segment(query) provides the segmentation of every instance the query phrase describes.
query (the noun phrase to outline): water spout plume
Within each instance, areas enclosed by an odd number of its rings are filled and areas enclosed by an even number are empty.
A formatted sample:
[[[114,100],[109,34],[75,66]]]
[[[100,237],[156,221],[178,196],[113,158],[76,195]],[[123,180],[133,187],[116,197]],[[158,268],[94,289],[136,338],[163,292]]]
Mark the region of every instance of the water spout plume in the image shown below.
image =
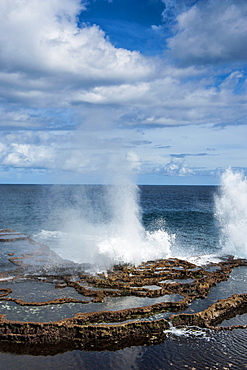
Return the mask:
[[[241,172],[234,172],[229,168],[222,176],[220,194],[216,196],[215,203],[215,207],[216,209],[215,214],[220,226],[221,231],[220,244],[222,248],[222,252],[228,254],[232,254],[239,257],[247,258],[247,239],[246,235],[247,225],[247,179]]]
[[[140,205],[139,193],[139,189],[134,178],[137,160],[133,153],[125,155],[115,153],[115,155],[107,157],[107,163],[104,167],[105,173],[105,183],[108,185],[92,186],[85,186],[84,190],[81,194],[77,193],[75,198],[76,202],[75,208],[64,211],[64,221],[62,227],[63,232],[61,240],[59,242],[59,247],[56,251],[61,257],[81,263],[91,263],[100,270],[109,268],[115,264],[122,264],[127,263],[136,265],[148,260],[160,258],[168,258],[171,254],[171,246],[174,236],[168,234],[164,227],[153,232],[146,231],[142,223],[142,213]]]

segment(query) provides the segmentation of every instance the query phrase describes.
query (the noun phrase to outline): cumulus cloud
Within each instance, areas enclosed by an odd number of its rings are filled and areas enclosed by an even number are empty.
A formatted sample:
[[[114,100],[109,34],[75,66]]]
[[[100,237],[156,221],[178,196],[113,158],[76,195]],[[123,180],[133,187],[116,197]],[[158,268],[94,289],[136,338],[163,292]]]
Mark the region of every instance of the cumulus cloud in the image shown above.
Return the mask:
[[[72,99],[69,95],[72,91],[96,85],[138,81],[141,78],[148,78],[153,72],[152,64],[137,51],[131,51],[115,47],[110,43],[102,30],[96,25],[90,26],[85,24],[78,28],[76,16],[86,8],[77,0],[45,0],[41,1],[25,0],[20,1],[14,0],[10,2],[6,0],[1,3],[0,24],[0,64],[2,72],[0,76],[4,89],[5,99],[22,102],[45,104],[51,101],[63,104]],[[61,88],[67,90],[67,100],[65,94],[60,92]],[[54,90],[57,94],[57,101],[53,95]]]
[[[189,166],[185,159],[179,158],[173,158],[170,162],[165,165],[164,170],[168,175],[176,175],[181,176],[192,175],[193,173],[193,171]]]
[[[194,169],[190,167],[186,160],[182,158],[173,158],[168,162],[164,165],[161,164],[152,169],[151,172],[156,175],[163,176],[178,176],[182,177],[185,176],[190,176],[196,173]]]
[[[64,128],[70,125],[77,126],[89,122],[93,125],[92,112],[97,117],[98,105],[105,106],[105,111],[111,112],[112,118],[107,117],[107,121],[123,127],[160,127],[196,124],[222,124],[241,123],[243,119],[243,110],[240,103],[242,96],[234,94],[234,89],[244,77],[240,70],[230,77],[225,76],[220,86],[215,86],[216,73],[193,65],[186,68],[175,67],[171,61],[154,58],[146,58],[137,51],[131,51],[114,47],[100,28],[96,25],[83,24],[81,29],[77,23],[77,15],[85,10],[85,6],[79,0],[47,0],[41,1],[26,0],[18,1],[5,1],[1,4],[0,25],[0,96],[2,97],[3,113],[0,126],[18,128]],[[237,17],[244,5],[241,1],[235,4],[233,0],[222,6],[222,2],[200,2],[189,10],[178,1],[175,8],[171,1],[165,1],[166,13],[173,9],[173,19],[179,7],[181,13],[178,17],[178,33],[169,42],[173,54],[183,50],[178,56],[182,62],[194,49],[188,46],[190,32],[194,35],[201,35],[200,42],[205,39],[209,45],[210,41],[204,34],[209,35],[210,22],[215,24],[211,11],[214,15],[221,14],[217,19],[222,28],[223,13],[229,14],[230,19],[236,27]],[[243,26],[241,22],[242,16],[238,20],[241,27],[238,35],[240,44]],[[186,41],[181,46],[179,39],[185,37]],[[110,116],[101,109],[102,117]],[[100,125],[105,126],[106,122],[103,118]],[[51,110],[41,112],[43,108]],[[191,5],[189,0],[184,5]],[[233,32],[231,27],[227,32]],[[204,22],[208,15],[209,20]],[[195,31],[198,26],[200,31]]]
[[[55,150],[54,143],[52,143],[48,133],[41,132],[34,133],[30,131],[23,131],[25,132],[3,134],[1,135],[0,144],[0,165],[16,167],[23,167],[46,168],[54,168]]]
[[[156,171],[161,174],[185,176],[193,174],[200,161],[207,161],[203,139],[198,133],[198,146],[193,149],[186,146],[180,137],[181,130],[192,128],[225,128],[244,125],[246,117],[246,86],[244,66],[246,30],[245,16],[247,8],[246,2],[242,0],[171,1],[164,0],[163,24],[155,26],[164,39],[169,33],[168,48],[154,57],[146,57],[137,50],[132,51],[114,46],[103,30],[97,25],[83,23],[83,15],[89,2],[77,0],[2,0],[0,17],[0,167],[6,168],[26,169],[32,171],[54,170],[75,171],[82,173],[97,173],[112,166],[106,162],[118,157],[125,157],[133,171],[140,173]],[[198,153],[189,155],[194,167],[189,167],[184,158],[187,154],[182,154],[171,159],[170,148],[176,153]],[[222,138],[215,142],[208,142],[207,147],[219,148]],[[153,155],[152,148],[159,149]],[[224,155],[229,160],[226,148]],[[165,154],[167,163],[163,166]],[[223,166],[223,159],[217,166]],[[80,24],[77,18],[80,13]]]
[[[247,7],[246,1],[242,0],[229,0],[225,1],[217,0],[210,0],[206,1],[200,1],[188,10],[177,16],[177,34],[168,40],[168,45],[172,54],[180,63],[185,65],[194,64],[203,64],[225,62],[242,62],[246,61],[247,55],[246,41],[247,37],[247,25],[246,21]]]

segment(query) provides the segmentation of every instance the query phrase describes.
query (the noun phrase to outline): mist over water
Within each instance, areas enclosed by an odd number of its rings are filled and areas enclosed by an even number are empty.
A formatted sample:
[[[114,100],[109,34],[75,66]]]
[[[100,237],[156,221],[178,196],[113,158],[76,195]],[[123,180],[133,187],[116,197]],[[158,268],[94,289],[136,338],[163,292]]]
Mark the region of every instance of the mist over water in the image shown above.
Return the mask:
[[[147,232],[144,228],[141,221],[141,210],[139,204],[139,188],[134,184],[129,182],[122,185],[116,185],[108,189],[109,193],[109,199],[111,203],[113,216],[111,221],[107,226],[105,232],[105,236],[97,245],[99,257],[103,257],[114,263],[127,263],[138,264],[149,259],[164,258],[168,257],[170,253],[172,238],[165,230],[160,230],[152,232]]]
[[[85,263],[91,263],[100,269],[105,269],[117,264],[129,263],[137,265],[144,261],[161,258],[168,258],[171,254],[171,246],[174,240],[174,235],[170,235],[164,228],[152,231],[146,231],[142,223],[142,212],[140,207],[139,190],[133,178],[133,169],[128,157],[117,162],[119,166],[110,165],[111,176],[107,175],[109,179],[114,185],[106,185],[96,189],[95,193],[90,192],[86,192],[76,195],[77,209],[67,209],[63,211],[64,215],[63,226],[63,231],[56,236],[59,241],[59,253],[63,258],[70,259],[76,262]]]
[[[215,206],[216,208],[215,215],[218,221],[221,230],[219,243],[222,249],[222,253],[228,254],[232,254],[235,256],[247,258],[247,237],[246,233],[247,227],[247,179],[241,172],[234,172],[229,168],[222,176],[220,194],[215,199]]]
[[[189,259],[196,258],[197,263],[205,264],[212,258],[218,258],[225,254],[230,254],[240,257],[247,257],[246,227],[247,223],[247,185],[246,178],[240,173],[227,170],[222,176],[220,188],[196,187],[157,187],[139,188],[136,184],[131,167],[128,163],[123,162],[120,173],[112,171],[111,175],[112,185],[69,186],[64,189],[53,188],[60,204],[53,212],[53,219],[50,225],[55,225],[53,231],[43,230],[39,235],[40,240],[49,246],[62,257],[80,263],[91,263],[96,271],[104,270],[116,264],[128,263],[137,265],[145,261],[163,258],[175,257]],[[139,199],[142,194],[142,200],[143,210]]]

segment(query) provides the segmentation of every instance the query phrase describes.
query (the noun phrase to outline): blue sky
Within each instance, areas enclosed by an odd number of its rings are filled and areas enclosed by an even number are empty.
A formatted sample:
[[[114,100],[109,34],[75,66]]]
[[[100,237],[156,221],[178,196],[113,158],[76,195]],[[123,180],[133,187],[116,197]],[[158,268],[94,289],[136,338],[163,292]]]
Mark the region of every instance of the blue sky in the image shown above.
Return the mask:
[[[0,29],[0,183],[106,183],[132,176],[140,184],[217,184],[221,173],[230,166],[247,174],[247,135],[246,120],[247,2],[243,0],[160,0],[1,0]]]

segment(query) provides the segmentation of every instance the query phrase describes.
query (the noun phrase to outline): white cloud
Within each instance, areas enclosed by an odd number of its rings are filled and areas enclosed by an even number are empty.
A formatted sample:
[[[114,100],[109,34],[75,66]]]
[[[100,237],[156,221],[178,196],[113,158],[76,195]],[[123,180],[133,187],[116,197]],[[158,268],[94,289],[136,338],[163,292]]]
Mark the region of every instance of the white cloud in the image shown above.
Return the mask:
[[[8,167],[43,168],[54,168],[56,165],[55,161],[57,156],[56,152],[58,139],[55,134],[51,135],[44,132],[20,131],[20,132],[1,134],[0,145],[0,164]]]
[[[183,176],[191,175],[194,173],[193,171],[189,166],[186,160],[182,158],[172,158],[172,160],[165,165],[163,170],[166,174],[170,175],[174,175]]]
[[[243,76],[243,73],[240,71],[234,71],[222,82],[220,86],[222,90],[228,90],[232,91],[232,89],[234,89],[239,81]]]
[[[136,103],[145,99],[149,91],[149,83],[139,82],[141,83],[129,84],[121,84],[117,86],[113,85],[114,86],[106,86],[96,87],[87,91],[83,91],[78,93],[77,97],[74,97],[79,101],[84,102],[104,104],[111,103],[109,104],[117,103],[124,104],[129,103],[132,105]]]
[[[3,1],[0,17],[0,69],[0,94],[3,104],[2,112],[0,126],[19,128],[51,128],[78,125],[80,121],[84,126],[93,125],[99,105],[106,106],[104,114],[101,108],[101,125],[105,127],[114,124],[124,127],[141,127],[188,125],[193,124],[231,124],[243,120],[242,95],[234,95],[234,87],[226,89],[226,82],[216,88],[213,86],[218,72],[194,66],[183,68],[174,67],[170,61],[146,58],[138,52],[117,48],[112,45],[98,26],[85,26],[79,30],[76,20],[77,13],[86,8],[76,0],[46,0],[42,1],[26,0],[18,1]],[[217,2],[208,1],[206,5],[202,2],[181,14],[178,19],[179,31],[170,41],[173,45],[172,52],[180,51],[179,37],[192,33],[196,35],[201,34],[203,38],[209,24],[214,20],[209,11],[215,8],[215,14],[228,13],[232,1],[223,7]],[[236,23],[236,15],[244,5],[240,0],[239,5],[231,5],[236,10],[231,19]],[[193,48],[184,43],[182,60]],[[235,73],[235,78],[231,77],[231,86],[239,80],[241,72]],[[42,108],[51,109],[59,109],[51,115],[45,112],[41,113]],[[198,25],[197,15],[201,20],[208,16],[210,21]],[[230,105],[231,114],[224,109]],[[64,108],[70,109],[70,113],[64,113]],[[118,107],[117,115],[113,105]],[[124,120],[128,116],[132,116],[130,120]],[[197,26],[201,32],[194,31]],[[108,115],[107,121],[103,120]]]
[[[195,173],[195,167],[202,167],[202,160],[212,171],[215,166],[224,166],[224,161],[243,164],[244,145],[234,151],[238,158],[229,149],[229,140],[226,129],[219,134],[212,134],[213,125],[224,127],[233,126],[232,133],[237,138],[242,137],[234,126],[245,124],[246,114],[245,78],[244,67],[240,63],[247,54],[243,46],[243,38],[246,34],[245,12],[247,8],[246,1],[216,0],[199,1],[189,9],[170,0],[163,0],[173,12],[173,17],[179,11],[176,33],[169,40],[170,50],[158,57],[145,57],[138,52],[114,47],[98,25],[77,27],[77,14],[86,8],[79,0],[2,0],[0,16],[0,126],[1,130],[0,145],[0,166],[31,169],[57,169],[83,173],[102,172],[108,165],[107,160],[129,151],[129,163],[137,173],[151,172],[155,169],[161,174],[185,176]],[[227,144],[218,157],[190,157],[190,168],[183,158],[170,158],[169,153],[204,153],[205,127],[211,132],[207,141],[207,147]],[[134,140],[141,142],[145,133],[145,140],[165,150],[153,153],[151,145],[134,145]],[[190,145],[196,148],[188,148],[188,141],[181,139],[181,131],[191,137]],[[193,0],[186,0],[185,6],[191,6]]]
[[[122,81],[126,79],[135,80],[152,72],[152,66],[137,51],[132,52],[124,49],[117,49],[107,40],[103,31],[97,26],[86,26],[79,29],[76,22],[76,15],[85,7],[77,0],[44,0],[40,1],[28,0],[12,0],[11,2],[6,0],[1,3],[0,24],[1,64],[7,71],[41,78],[45,75],[53,80],[54,76],[59,76],[65,80],[73,78],[85,84],[94,84],[96,79],[103,82],[117,80]]]
[[[224,168],[227,158],[227,165],[245,167],[245,158],[242,153],[246,149],[245,126],[230,126],[222,130],[213,130],[208,127],[192,126],[170,127],[165,130],[158,128],[145,133],[135,132],[131,129],[114,129],[110,131],[79,131],[74,132],[62,131],[14,131],[10,133],[1,132],[0,143],[0,170],[7,175],[3,168],[9,169],[8,173],[14,174],[11,169],[15,168],[17,173],[23,176],[23,170],[30,173],[37,174],[36,170],[50,172],[70,173],[69,177],[65,175],[64,179],[73,181],[74,176],[80,175],[85,176],[95,175],[96,182],[104,179],[110,181],[118,172],[145,176],[154,174],[160,178],[164,176],[177,176],[181,177],[207,174],[209,170],[213,174],[215,169],[219,167]],[[170,158],[170,153],[176,153],[177,157]],[[189,164],[184,157],[189,157]],[[197,155],[206,152],[205,156]],[[209,150],[211,144],[214,150]],[[182,153],[189,153],[182,157]]]
[[[33,167],[38,168],[36,167],[47,168],[54,168],[54,155],[53,148],[43,145],[36,145],[26,144],[12,143],[9,147],[5,149],[6,154],[0,164],[7,166],[20,167]]]
[[[97,172],[102,175],[107,167],[109,173],[112,171],[114,162],[116,163],[116,169],[120,164],[137,171],[139,164],[139,158],[135,152],[130,150],[126,153],[125,145],[131,147],[127,140],[117,138],[112,135],[112,139],[101,137],[101,135],[94,131],[90,132],[81,131],[72,133],[66,132],[21,131],[12,133],[2,134],[0,141],[0,166],[36,169],[58,169],[64,171],[72,171],[80,173],[92,173]]]
[[[240,0],[229,0],[225,1],[217,0],[209,0],[199,2],[187,11],[183,12],[177,18],[177,34],[168,40],[168,45],[171,50],[172,55],[182,64],[192,64],[197,63],[202,64],[224,62],[242,62],[246,61],[247,55],[246,41],[247,37],[247,24],[246,20],[247,6],[246,1]]]
[[[12,127],[20,129],[25,128],[36,128],[41,125],[40,124],[37,119],[37,116],[36,118],[31,116],[30,113],[23,109],[13,110],[6,110],[1,107],[0,108],[0,127],[5,128],[10,128]]]

